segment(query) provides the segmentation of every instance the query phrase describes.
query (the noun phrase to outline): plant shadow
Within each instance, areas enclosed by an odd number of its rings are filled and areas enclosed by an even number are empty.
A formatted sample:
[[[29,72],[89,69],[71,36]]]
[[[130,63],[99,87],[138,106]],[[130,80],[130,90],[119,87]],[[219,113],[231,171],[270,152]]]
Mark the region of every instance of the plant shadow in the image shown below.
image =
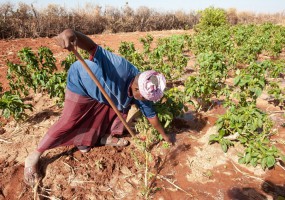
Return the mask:
[[[48,119],[52,116],[60,116],[61,114],[61,112],[57,112],[49,109],[46,109],[42,111],[38,113],[37,113],[28,119],[27,122],[31,123],[33,126],[33,124],[37,124]]]
[[[172,122],[172,131],[178,134],[188,130],[190,129],[193,131],[198,133],[207,125],[208,117],[202,116],[202,114],[194,112],[191,111],[186,113],[182,116],[178,118],[175,118]]]
[[[228,191],[228,196],[230,199],[241,200],[256,200],[254,199],[263,200],[267,200],[269,195],[271,196],[273,200],[285,199],[285,183],[283,186],[279,186],[275,184],[270,181],[264,181],[261,185],[261,190],[263,191],[258,191],[257,189],[248,187],[240,188],[234,188]]]
[[[173,167],[179,164],[179,162],[177,161],[175,161],[176,156],[180,154],[182,152],[189,151],[190,148],[191,150],[191,146],[190,144],[184,145],[186,144],[181,144],[173,147],[175,147],[175,150],[172,151],[173,148],[169,148],[165,153],[164,156],[160,156],[156,157],[155,162],[155,164],[153,168],[155,170],[155,174],[152,178],[150,182],[149,188],[153,189],[156,188],[158,179],[161,179],[161,175],[160,174],[163,169],[168,162],[171,161]],[[164,178],[170,179],[173,178],[168,176]],[[156,192],[154,189],[153,194]]]

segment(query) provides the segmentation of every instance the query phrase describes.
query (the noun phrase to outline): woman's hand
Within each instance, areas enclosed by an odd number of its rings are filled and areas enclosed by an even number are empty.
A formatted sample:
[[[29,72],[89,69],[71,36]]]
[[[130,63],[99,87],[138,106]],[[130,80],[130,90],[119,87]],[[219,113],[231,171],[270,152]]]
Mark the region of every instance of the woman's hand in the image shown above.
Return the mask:
[[[164,136],[163,134],[163,139],[168,143],[172,145],[176,144],[175,143],[175,139],[172,134],[165,134]]]
[[[174,145],[175,141],[175,135],[173,134],[166,134],[164,130],[164,129],[159,121],[158,117],[156,116],[152,118],[148,118],[149,121],[152,125],[161,135],[165,141],[172,145]]]
[[[67,29],[65,30],[57,36],[55,38],[57,45],[59,45],[61,48],[66,49],[70,51],[72,51],[76,45],[77,43],[77,37],[75,33],[72,29]]]

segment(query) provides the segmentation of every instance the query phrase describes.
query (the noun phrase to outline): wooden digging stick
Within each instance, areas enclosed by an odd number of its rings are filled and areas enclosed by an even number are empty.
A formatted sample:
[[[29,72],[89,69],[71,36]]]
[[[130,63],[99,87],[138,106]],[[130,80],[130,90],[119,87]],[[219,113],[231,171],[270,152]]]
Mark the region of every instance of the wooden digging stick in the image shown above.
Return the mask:
[[[113,102],[104,89],[98,80],[92,72],[89,67],[81,56],[75,48],[73,48],[72,51],[83,66],[91,78],[95,83],[98,87],[99,89],[107,100],[108,102],[111,106],[115,112],[118,116],[120,120],[121,120],[125,127],[131,135],[133,137],[135,137],[135,135],[133,131],[132,131],[130,127],[127,123],[126,121],[121,114]]]

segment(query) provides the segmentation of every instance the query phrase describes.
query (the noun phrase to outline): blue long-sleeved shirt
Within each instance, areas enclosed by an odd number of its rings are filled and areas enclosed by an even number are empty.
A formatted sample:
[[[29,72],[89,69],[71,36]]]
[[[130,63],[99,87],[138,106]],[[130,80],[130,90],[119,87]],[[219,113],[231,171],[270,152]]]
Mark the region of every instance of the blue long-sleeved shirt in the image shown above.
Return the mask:
[[[132,81],[138,73],[140,73],[138,69],[124,58],[106,50],[102,47],[98,46],[93,58],[92,61],[88,60],[85,60],[90,69],[98,80],[108,95],[112,100],[120,112],[126,113],[130,108],[131,103],[135,103],[139,107],[142,112],[147,118],[153,118],[156,114],[153,108],[153,103],[150,101],[143,101],[137,100],[127,94]],[[109,104],[94,82],[79,61],[72,64],[68,72],[67,83],[67,88],[73,92],[83,96],[87,96],[105,104]]]

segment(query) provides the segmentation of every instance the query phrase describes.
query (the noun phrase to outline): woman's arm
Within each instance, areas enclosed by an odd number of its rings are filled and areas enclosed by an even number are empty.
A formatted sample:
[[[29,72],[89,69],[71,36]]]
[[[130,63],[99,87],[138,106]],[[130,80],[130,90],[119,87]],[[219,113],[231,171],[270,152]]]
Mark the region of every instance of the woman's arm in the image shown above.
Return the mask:
[[[148,118],[149,121],[152,125],[162,136],[165,141],[171,144],[175,143],[174,142],[170,136],[171,135],[166,134],[164,130],[164,129],[159,121],[158,117],[156,116],[152,118]]]
[[[89,52],[89,54],[92,54],[94,49],[97,45],[92,39],[80,32],[72,30],[73,29],[66,29],[57,36],[55,37],[57,44],[61,47],[70,51],[72,50],[72,48],[77,46],[80,48]]]

